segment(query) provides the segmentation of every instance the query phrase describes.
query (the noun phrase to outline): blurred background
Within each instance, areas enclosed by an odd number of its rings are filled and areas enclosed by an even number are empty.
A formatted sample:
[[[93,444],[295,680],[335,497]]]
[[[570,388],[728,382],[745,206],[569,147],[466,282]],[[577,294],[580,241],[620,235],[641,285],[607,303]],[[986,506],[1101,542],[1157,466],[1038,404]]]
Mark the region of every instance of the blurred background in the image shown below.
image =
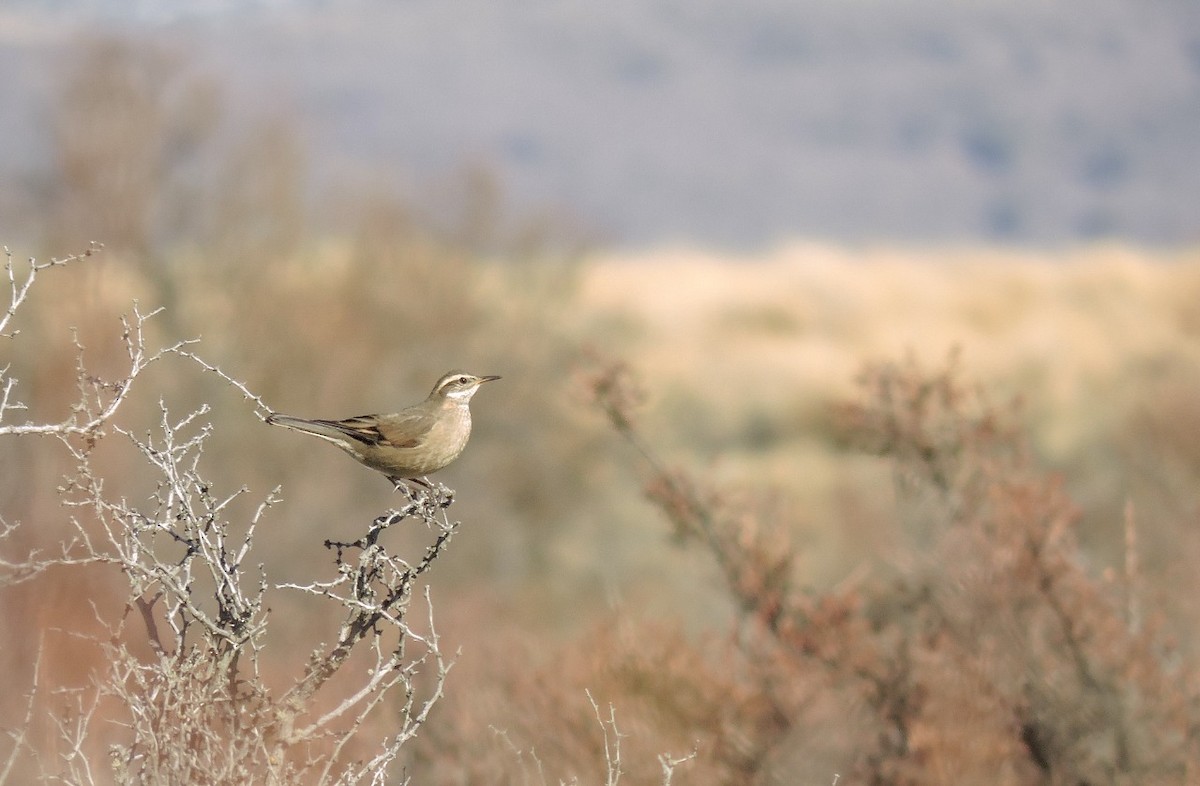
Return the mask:
[[[415,403],[449,367],[505,377],[474,399],[476,430],[467,453],[445,474],[465,529],[432,579],[442,637],[463,647],[460,691],[498,666],[590,644],[586,633],[606,619],[669,620],[690,636],[722,629],[733,613],[707,556],[674,548],[667,527],[640,494],[638,456],[614,437],[589,401],[579,375],[603,358],[628,360],[646,392],[642,427],[661,454],[721,485],[773,494],[800,549],[802,584],[826,588],[882,562],[898,535],[889,465],[854,449],[832,415],[866,362],[913,355],[936,365],[957,349],[963,370],[998,399],[1018,398],[1038,461],[1061,476],[1079,508],[1086,559],[1098,575],[1121,560],[1126,504],[1137,505],[1147,571],[1164,570],[1200,510],[1200,7],[1190,0],[739,2],[260,1],[96,2],[10,0],[0,10],[0,241],[18,256],[59,257],[100,241],[105,252],[72,270],[48,272],[20,316],[21,341],[0,346],[33,420],[56,421],[75,399],[74,327],[99,374],[121,369],[118,314],[164,306],[153,326],[163,343],[199,336],[198,352],[285,413],[332,418]],[[209,401],[216,430],[205,457],[213,482],[261,497],[280,484],[284,501],[268,515],[260,557],[273,581],[296,581],[328,565],[322,539],[348,535],[393,502],[388,484],[327,446],[263,425],[231,388],[185,367],[160,367],[135,393],[120,425],[143,430],[157,421],[160,397],[178,411]],[[66,466],[57,443],[0,440],[0,508],[30,546],[54,544],[65,530],[54,488]],[[106,586],[103,576],[57,577],[56,592],[7,592],[4,615],[37,614],[47,629],[93,618],[76,600]],[[305,599],[278,594],[277,640],[300,641],[330,623],[307,612]],[[28,674],[33,641],[0,646],[9,675]],[[114,484],[138,492],[136,457],[113,458]],[[477,732],[506,725],[512,704],[483,705]],[[82,660],[63,655],[58,678],[84,680]],[[298,667],[307,649],[283,649],[279,672]]]
[[[78,66],[85,42],[123,36],[145,58],[165,59],[140,97],[200,146],[177,145],[162,151],[162,164],[198,188],[205,174],[272,126],[293,145],[293,174],[308,217],[330,222],[329,194],[369,185],[402,195],[441,218],[461,195],[446,183],[452,173],[471,166],[488,169],[502,186],[504,210],[523,215],[543,211],[611,245],[638,247],[673,242],[736,250],[760,249],[800,235],[854,241],[992,240],[1055,243],[1115,237],[1159,245],[1195,242],[1200,175],[1193,163],[1200,160],[1200,14],[1188,0],[1067,0],[1049,5],[1029,0],[874,2],[615,2],[601,6],[544,0],[517,3],[354,0],[348,2],[183,0],[177,3],[10,0],[1,11],[1,172],[6,182],[47,186],[60,151],[51,132],[63,101],[64,71]],[[7,225],[39,202],[9,188],[0,218]],[[120,111],[111,93],[103,106]]]

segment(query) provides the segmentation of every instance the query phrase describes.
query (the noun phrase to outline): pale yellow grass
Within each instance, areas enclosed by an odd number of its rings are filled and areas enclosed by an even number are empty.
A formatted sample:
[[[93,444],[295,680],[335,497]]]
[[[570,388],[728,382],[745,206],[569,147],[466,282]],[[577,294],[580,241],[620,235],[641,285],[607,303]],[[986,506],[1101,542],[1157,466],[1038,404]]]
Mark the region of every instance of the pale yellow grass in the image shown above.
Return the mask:
[[[642,376],[650,398],[645,420],[652,439],[674,459],[731,485],[777,486],[796,502],[814,554],[826,555],[808,568],[809,575],[833,579],[846,567],[829,562],[830,552],[851,559],[880,533],[855,532],[852,522],[895,521],[887,466],[839,446],[831,430],[833,404],[854,392],[855,378],[865,362],[916,356],[927,368],[939,367],[957,347],[965,379],[979,381],[998,404],[1019,396],[1036,447],[1053,468],[1062,468],[1099,533],[1117,526],[1129,487],[1127,433],[1133,420],[1154,407],[1161,391],[1183,398],[1188,388],[1200,392],[1200,251],[1154,252],[1118,246],[1091,247],[1055,253],[973,248],[907,249],[795,244],[758,258],[728,257],[683,250],[599,257],[585,269],[577,318],[580,332],[610,354],[629,359]],[[1146,511],[1160,502],[1138,499]],[[1153,457],[1154,445],[1137,446]]]
[[[733,258],[683,251],[600,257],[586,272],[582,298],[589,316],[623,314],[625,329],[615,332],[615,343],[632,355],[643,372],[653,371],[655,385],[685,385],[724,407],[740,408],[750,402],[772,407],[809,397],[827,399],[847,394],[864,360],[898,358],[910,352],[928,364],[938,364],[956,346],[969,373],[997,390],[1023,393],[1037,409],[1061,410],[1099,403],[1089,398],[1096,389],[1116,393],[1137,361],[1167,357],[1188,365],[1200,362],[1196,317],[1200,310],[1200,251],[1157,253],[1112,246],[1048,253],[968,249],[913,250],[863,249],[809,244],[790,246],[760,258]]]

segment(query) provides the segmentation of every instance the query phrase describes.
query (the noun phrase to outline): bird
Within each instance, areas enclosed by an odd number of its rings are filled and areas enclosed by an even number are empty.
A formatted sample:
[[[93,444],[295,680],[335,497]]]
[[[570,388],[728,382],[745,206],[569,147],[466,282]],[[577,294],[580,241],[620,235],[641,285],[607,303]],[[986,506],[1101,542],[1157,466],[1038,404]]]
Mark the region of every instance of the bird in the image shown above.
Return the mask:
[[[484,383],[501,379],[496,375],[479,376],[453,369],[440,378],[426,399],[392,414],[361,415],[340,420],[308,419],[272,412],[266,416],[265,422],[313,435],[336,445],[362,464],[385,475],[395,487],[411,494],[410,481],[430,488],[426,477],[446,467],[458,457],[466,446],[471,430],[470,400]]]

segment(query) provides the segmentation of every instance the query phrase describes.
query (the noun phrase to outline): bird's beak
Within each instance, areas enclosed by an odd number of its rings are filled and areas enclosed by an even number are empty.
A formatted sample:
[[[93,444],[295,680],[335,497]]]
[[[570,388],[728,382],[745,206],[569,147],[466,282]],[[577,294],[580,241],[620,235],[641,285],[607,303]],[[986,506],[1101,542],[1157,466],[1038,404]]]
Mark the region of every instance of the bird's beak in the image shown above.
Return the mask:
[[[496,375],[490,375],[488,376],[484,376],[479,378],[480,384],[501,379],[501,377]]]

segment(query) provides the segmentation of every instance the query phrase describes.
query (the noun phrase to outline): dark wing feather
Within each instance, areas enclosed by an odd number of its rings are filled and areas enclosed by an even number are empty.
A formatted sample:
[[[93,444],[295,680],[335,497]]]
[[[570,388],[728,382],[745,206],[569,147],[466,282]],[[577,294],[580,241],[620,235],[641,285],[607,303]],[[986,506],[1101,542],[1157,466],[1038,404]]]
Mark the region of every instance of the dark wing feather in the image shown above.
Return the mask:
[[[431,415],[423,414],[401,413],[387,416],[367,415],[357,416],[338,421],[318,420],[312,422],[326,426],[366,445],[401,448],[414,448],[420,446],[432,427],[435,420]]]
[[[359,442],[369,445],[378,445],[384,441],[376,423],[375,416],[363,415],[340,420],[313,420],[312,422],[335,430]]]

